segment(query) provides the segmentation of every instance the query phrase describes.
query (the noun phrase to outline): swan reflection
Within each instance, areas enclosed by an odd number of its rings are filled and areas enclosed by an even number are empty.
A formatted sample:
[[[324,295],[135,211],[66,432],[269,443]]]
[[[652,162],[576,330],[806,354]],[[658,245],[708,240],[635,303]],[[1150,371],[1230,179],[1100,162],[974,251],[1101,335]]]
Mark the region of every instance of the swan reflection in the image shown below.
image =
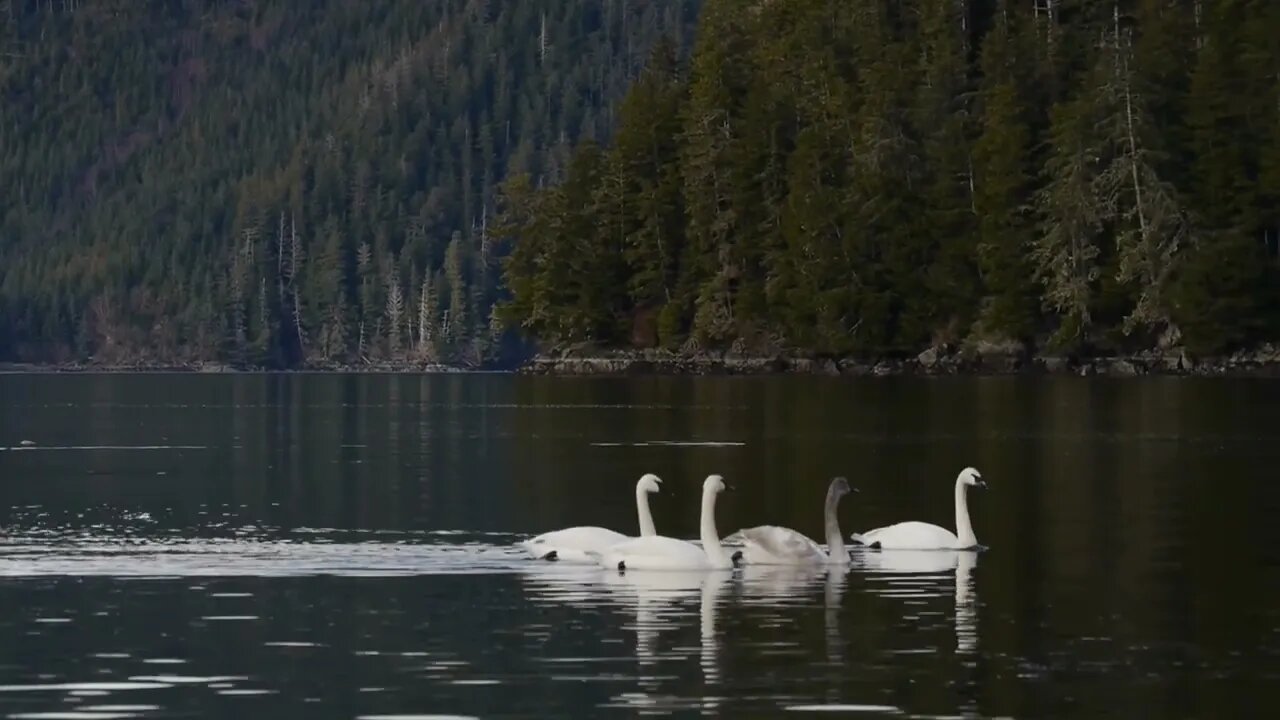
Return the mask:
[[[656,672],[659,661],[682,662],[689,656],[682,648],[672,647],[670,653],[662,653],[657,648],[660,633],[681,628],[689,616],[687,603],[698,597],[700,631],[699,662],[705,689],[699,703],[704,710],[718,709],[721,698],[709,688],[721,685],[722,674],[719,661],[719,639],[716,622],[723,590],[732,576],[732,572],[720,571],[704,573],[651,571],[619,574],[605,573],[602,584],[613,594],[615,603],[633,605],[636,655],[639,666],[639,692],[626,695],[627,704],[645,711],[666,714],[679,701],[660,694],[659,686],[662,681],[674,680],[684,675],[677,667],[662,676]]]
[[[826,566],[798,564],[799,565],[745,565],[740,569],[742,580],[742,600],[744,604],[778,605],[803,602],[823,581],[827,574]]]
[[[842,667],[844,661],[839,623],[839,616],[844,592],[847,582],[847,570],[842,569],[830,569],[827,574],[824,585],[824,634],[828,664],[833,667]]]
[[[840,615],[843,598],[848,582],[848,568],[843,566],[813,566],[747,565],[742,568],[742,604],[779,608],[791,604],[811,604],[818,588],[822,589],[821,602],[823,610],[823,638],[827,672],[826,697],[829,702],[836,702],[847,682],[843,640],[840,625]]]
[[[602,576],[603,586],[610,592],[612,603],[633,608],[637,660],[642,668],[651,668],[659,659],[655,647],[659,634],[664,630],[678,627],[677,618],[688,613],[681,609],[681,602],[698,596],[702,586],[703,577],[700,573],[678,572],[654,572],[620,573],[606,572]],[[647,675],[643,672],[640,680],[645,680]]]
[[[602,584],[602,579],[607,573],[601,568],[587,566],[546,562],[531,562],[520,567],[520,575],[530,599],[539,602],[543,601],[584,606],[606,604],[611,597]]]
[[[867,550],[853,553],[854,568],[875,575],[882,575],[881,583],[871,587],[872,591],[883,596],[905,598],[940,597],[945,594],[945,578],[954,577],[954,614],[957,652],[968,655],[976,651],[978,638],[976,589],[972,574],[977,562],[978,552],[969,550],[919,551],[915,550]]]
[[[729,573],[714,573],[704,578],[700,596],[700,664],[706,686],[720,686],[722,676],[719,660],[719,650],[716,620],[719,607],[719,597],[728,580]],[[718,696],[704,693],[703,709],[719,708]]]

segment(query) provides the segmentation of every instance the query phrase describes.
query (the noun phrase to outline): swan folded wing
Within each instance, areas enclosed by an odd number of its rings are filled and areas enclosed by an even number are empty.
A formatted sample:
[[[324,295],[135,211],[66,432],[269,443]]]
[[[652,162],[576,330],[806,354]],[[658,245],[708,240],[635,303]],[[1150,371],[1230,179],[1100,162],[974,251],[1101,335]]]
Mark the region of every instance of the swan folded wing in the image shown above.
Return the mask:
[[[584,553],[601,552],[611,546],[629,539],[628,537],[606,528],[590,526],[580,526],[541,534],[520,544],[529,555],[536,558],[543,558],[553,551],[557,555],[556,559],[565,560],[591,562],[584,557]]]
[[[937,525],[915,521],[908,521],[860,533],[855,533],[850,537],[853,541],[869,546],[878,546],[883,549],[910,549],[919,550],[958,549],[959,541],[956,535],[950,531]]]
[[[777,526],[760,526],[739,531],[743,541],[743,560],[749,564],[754,563],[811,561],[822,562],[826,560],[827,555],[817,543],[802,534],[791,529]]]
[[[699,547],[687,541],[661,536],[648,536],[624,541],[607,548],[601,555],[600,565],[610,568],[631,569],[685,569],[706,567],[709,563],[706,553]]]

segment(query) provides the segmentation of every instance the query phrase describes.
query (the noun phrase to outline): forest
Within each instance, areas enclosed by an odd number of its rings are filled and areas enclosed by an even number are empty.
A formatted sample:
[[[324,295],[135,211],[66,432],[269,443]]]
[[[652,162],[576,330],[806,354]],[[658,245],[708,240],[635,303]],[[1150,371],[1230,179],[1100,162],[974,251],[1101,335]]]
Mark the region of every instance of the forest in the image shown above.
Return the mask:
[[[539,187],[560,183],[575,142],[609,137],[615,108],[660,39],[690,47],[698,10],[695,0],[541,0],[535,3],[492,0],[410,0],[290,2],[283,0],[0,0],[0,361],[150,366],[214,362],[246,367],[320,367],[386,363],[479,365],[500,362],[516,341],[492,319],[492,307],[502,294],[501,243],[491,234],[499,183],[517,173]]]
[[[979,347],[1107,355],[1162,347],[1219,355],[1280,338],[1280,3],[1258,0],[551,0],[536,3],[471,0],[288,3],[281,0],[0,0],[0,361],[148,366],[217,362],[239,367],[509,366],[530,352],[580,347],[895,358],[934,348]]]
[[[1229,353],[1280,337],[1280,3],[1263,0],[826,0],[738,3],[705,1],[690,59],[684,64],[663,44],[621,103],[610,143],[584,138],[574,149],[562,184],[539,187],[528,175],[513,176],[502,192],[500,234],[514,247],[504,266],[510,297],[498,305],[498,317],[546,347],[663,347],[688,353],[724,351],[750,356],[800,351],[818,357],[909,357],[931,348],[1103,356],[1174,349],[1202,356]]]

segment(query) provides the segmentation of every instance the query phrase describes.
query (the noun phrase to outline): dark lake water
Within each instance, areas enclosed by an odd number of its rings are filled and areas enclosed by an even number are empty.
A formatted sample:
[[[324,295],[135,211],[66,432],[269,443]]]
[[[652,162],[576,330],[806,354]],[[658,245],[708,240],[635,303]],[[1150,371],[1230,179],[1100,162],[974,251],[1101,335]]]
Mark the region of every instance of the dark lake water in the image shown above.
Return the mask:
[[[734,378],[553,379],[494,375],[0,375],[0,718],[479,718],[632,717],[646,713],[720,717],[1105,718],[1269,717],[1280,712],[1280,383],[1268,380],[1019,378],[942,379]],[[700,484],[712,472],[734,485],[717,506],[720,534],[756,524],[784,524],[821,540],[823,494],[832,475],[845,475],[857,489],[839,508],[845,534],[911,518],[953,527],[952,484],[965,465],[978,467],[989,487],[970,494],[974,527],[986,553],[917,553],[906,559],[860,552],[847,573],[751,567],[715,573],[620,573],[524,559],[511,545],[537,531],[597,523],[635,534],[634,484],[644,471],[664,478],[652,505],[659,533],[696,538]]]

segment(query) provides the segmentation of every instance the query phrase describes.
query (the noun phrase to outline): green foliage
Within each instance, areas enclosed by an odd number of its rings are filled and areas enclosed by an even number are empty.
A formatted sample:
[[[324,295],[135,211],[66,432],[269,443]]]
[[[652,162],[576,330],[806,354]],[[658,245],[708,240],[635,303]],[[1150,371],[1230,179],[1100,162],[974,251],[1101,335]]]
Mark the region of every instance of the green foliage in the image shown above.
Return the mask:
[[[687,73],[676,87],[643,78],[623,103],[616,144],[585,219],[554,187],[534,192],[507,275],[513,298],[505,317],[542,340],[564,341],[564,332],[540,331],[581,315],[578,304],[594,286],[539,304],[537,290],[574,270],[521,258],[546,242],[581,242],[603,253],[625,237],[627,297],[599,300],[616,311],[573,339],[609,345],[625,342],[628,321],[658,305],[657,333],[668,346],[686,337],[691,347],[767,351],[781,346],[829,354],[912,354],[933,343],[1016,341],[1083,351],[1141,349],[1180,338],[1196,353],[1220,352],[1265,339],[1276,331],[1280,179],[1280,62],[1274,41],[1275,4],[1242,0],[1200,5],[1149,0],[1039,4],[932,0],[738,4],[708,0]],[[653,239],[656,226],[685,243],[680,254]],[[679,103],[682,128],[669,146],[670,104]],[[576,239],[548,237],[544,227],[581,228]],[[639,163],[643,143],[662,149]],[[601,275],[611,284],[618,267]]]
[[[1276,261],[1268,258],[1265,241],[1274,228],[1267,220],[1274,216],[1265,196],[1268,190],[1265,146],[1276,118],[1277,69],[1280,65],[1280,53],[1273,36],[1256,25],[1276,22],[1275,4],[1234,1],[1213,5],[1205,16],[1189,84],[1187,107],[1188,144],[1192,154],[1186,196],[1197,221],[1197,245],[1173,283],[1174,314],[1189,347],[1206,352],[1258,340],[1268,326],[1274,329]]]
[[[1274,39],[1280,4],[1260,0],[1056,2],[921,0],[555,2],[388,2],[126,3],[86,0],[75,3],[17,3],[0,39],[0,332],[0,358],[129,362],[209,360],[289,366],[363,361],[485,363],[501,355],[505,328],[550,347],[583,344],[882,355],[968,340],[1052,344],[1085,351],[1139,349],[1180,340],[1195,353],[1218,353],[1274,338],[1280,327],[1280,50]]]
[[[580,138],[610,138],[614,109],[659,38],[688,36],[697,10],[697,1],[506,3],[465,0],[312,3],[134,2],[83,1],[72,3],[14,2],[15,21],[0,20],[0,232],[0,354],[6,358],[48,360],[90,357],[115,363],[211,360],[289,366],[331,362],[440,360],[474,365],[496,354],[490,316],[501,287],[498,188],[509,174],[525,174],[534,186],[550,186],[564,179],[569,148]]]
[[[1003,6],[982,46],[981,65],[984,80],[979,92],[982,104],[981,124],[972,151],[976,189],[974,199],[978,222],[977,263],[985,292],[978,321],[979,334],[1027,341],[1034,333],[1038,310],[1029,252],[1032,246],[1032,221],[1025,202],[1032,187],[1031,166],[1032,131],[1027,116],[1026,91],[1018,74],[1021,64],[1028,60],[1018,53],[1018,32],[1027,26],[1027,18],[1013,17]]]

